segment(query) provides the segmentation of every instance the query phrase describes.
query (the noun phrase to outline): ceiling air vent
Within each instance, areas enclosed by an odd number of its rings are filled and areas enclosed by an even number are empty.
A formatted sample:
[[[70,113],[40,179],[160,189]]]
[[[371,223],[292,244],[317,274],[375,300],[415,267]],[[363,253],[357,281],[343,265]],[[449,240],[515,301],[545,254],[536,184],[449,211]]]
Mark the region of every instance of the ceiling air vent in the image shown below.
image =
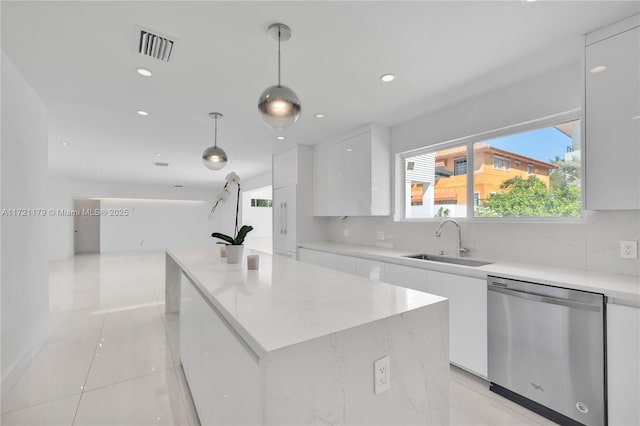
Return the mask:
[[[160,167],[168,167],[169,165],[169,163],[161,162],[154,162],[154,165]]]
[[[157,32],[140,27],[136,27],[136,48],[139,54],[157,59],[167,63],[170,59],[177,40],[168,37]]]

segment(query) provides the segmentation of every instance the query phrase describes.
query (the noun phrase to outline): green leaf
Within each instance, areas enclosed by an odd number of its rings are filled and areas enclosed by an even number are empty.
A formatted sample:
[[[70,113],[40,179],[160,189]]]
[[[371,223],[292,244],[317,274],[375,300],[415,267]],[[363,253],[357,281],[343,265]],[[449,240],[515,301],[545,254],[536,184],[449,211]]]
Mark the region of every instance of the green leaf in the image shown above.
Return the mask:
[[[235,240],[233,240],[232,244],[235,245],[239,245],[243,244],[245,238],[248,233],[253,230],[253,227],[248,225],[243,225],[240,229],[237,234]]]
[[[227,242],[228,243],[233,245],[234,243],[234,239],[231,237],[227,235],[215,232],[211,234],[211,237],[220,239]]]

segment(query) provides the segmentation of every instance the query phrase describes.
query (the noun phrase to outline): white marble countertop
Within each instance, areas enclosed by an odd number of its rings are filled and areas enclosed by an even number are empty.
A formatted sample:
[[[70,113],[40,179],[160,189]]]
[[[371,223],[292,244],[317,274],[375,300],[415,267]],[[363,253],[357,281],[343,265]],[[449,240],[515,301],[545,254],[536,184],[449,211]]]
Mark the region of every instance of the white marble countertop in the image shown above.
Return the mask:
[[[442,302],[444,298],[327,269],[285,258],[245,249],[245,257],[240,264],[227,264],[225,259],[220,259],[218,248],[207,247],[179,248],[166,250],[200,291],[259,357],[269,352],[298,343]],[[246,254],[260,254],[259,270],[247,270]]]
[[[489,260],[492,264],[476,267],[413,259],[404,257],[418,252],[405,250],[319,241],[299,244],[299,247],[315,250],[420,268],[479,278],[485,278],[490,275],[520,280],[605,294],[611,303],[627,304],[640,307],[640,278],[635,276],[542,266]]]

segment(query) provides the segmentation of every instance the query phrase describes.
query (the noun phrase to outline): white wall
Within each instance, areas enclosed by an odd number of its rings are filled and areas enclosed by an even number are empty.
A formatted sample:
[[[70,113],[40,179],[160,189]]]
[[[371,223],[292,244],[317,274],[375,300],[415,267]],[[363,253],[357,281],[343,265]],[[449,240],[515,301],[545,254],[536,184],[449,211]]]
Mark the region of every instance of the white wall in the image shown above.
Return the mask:
[[[2,397],[6,394],[17,381],[49,335],[47,218],[43,216],[27,216],[15,217],[3,215],[1,221],[1,244],[2,260],[1,281],[2,300],[1,311],[1,347]],[[46,190],[48,149],[47,142],[47,115],[45,105],[2,51],[2,89],[1,134],[2,140],[0,157],[2,209],[46,209],[47,201]]]
[[[469,256],[491,258],[501,260],[633,275],[640,275],[640,260],[619,259],[618,240],[640,240],[640,211],[587,212],[585,221],[578,223],[484,223],[462,220],[463,242],[470,251]],[[581,107],[581,64],[571,64],[512,86],[485,94],[456,105],[413,120],[392,128],[392,155],[398,153],[548,116]],[[377,218],[363,218],[351,217],[346,219],[330,218],[328,237],[331,241],[370,245],[385,245],[405,249],[435,253],[441,250],[453,255],[455,247],[455,229],[445,229],[441,238],[434,237],[438,221],[417,223],[395,222],[391,217]],[[377,240],[377,231],[385,231],[385,241]],[[350,238],[343,238],[343,229],[349,229]],[[392,166],[395,170],[395,162],[392,158]]]
[[[71,195],[71,185],[69,180],[50,176],[47,183],[47,209],[56,212],[53,214],[48,214],[47,222],[48,230],[48,245],[49,261],[69,259],[74,254],[73,240],[73,216],[63,214],[62,212],[72,211],[73,207],[73,201]]]
[[[217,229],[216,219],[209,218],[214,191],[210,190],[154,185],[114,184],[95,182],[71,181],[62,177],[50,176],[47,185],[48,196],[47,209],[73,209],[73,199],[100,198],[103,207],[116,209],[123,208],[130,211],[130,216],[101,216],[101,252],[158,249],[186,245],[197,245],[213,242],[209,235]],[[54,215],[48,218],[49,252],[49,259],[53,261],[65,259],[73,255],[73,216]]]
[[[102,253],[117,251],[160,249],[182,246],[200,245],[213,243],[210,235],[217,228],[215,219],[209,219],[211,204],[201,201],[163,200],[121,199],[101,199],[101,209],[107,213],[100,217],[100,249]]]

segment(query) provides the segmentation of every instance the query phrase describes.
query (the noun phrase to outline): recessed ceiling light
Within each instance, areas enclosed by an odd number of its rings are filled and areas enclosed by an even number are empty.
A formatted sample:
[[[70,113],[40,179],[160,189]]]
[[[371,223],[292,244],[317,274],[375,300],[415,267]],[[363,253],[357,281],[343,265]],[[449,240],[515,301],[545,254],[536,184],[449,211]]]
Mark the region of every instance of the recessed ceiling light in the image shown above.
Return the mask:
[[[277,136],[277,139],[280,140],[285,140],[285,137],[283,136]]]
[[[395,79],[395,75],[391,73],[387,73],[382,75],[381,74],[380,79],[384,82],[390,82],[394,80]]]
[[[523,0],[526,2],[531,3],[537,1],[535,0]]]
[[[64,146],[68,146],[69,144],[69,143],[65,141],[61,141],[60,144]]]
[[[153,74],[152,73],[150,70],[143,68],[138,68],[136,72],[142,76],[149,77]]]
[[[161,155],[162,154],[157,152],[154,154],[156,157],[160,157]]]
[[[351,148],[347,148],[346,150],[347,152],[351,152],[354,150]]]
[[[138,115],[143,116],[148,116],[148,112],[147,112],[143,110],[140,110],[136,111]]]
[[[608,68],[605,66],[596,66],[589,71],[592,73],[599,73],[604,71]]]
[[[322,119],[326,117],[325,116],[323,113],[317,113],[313,116],[318,119]]]

